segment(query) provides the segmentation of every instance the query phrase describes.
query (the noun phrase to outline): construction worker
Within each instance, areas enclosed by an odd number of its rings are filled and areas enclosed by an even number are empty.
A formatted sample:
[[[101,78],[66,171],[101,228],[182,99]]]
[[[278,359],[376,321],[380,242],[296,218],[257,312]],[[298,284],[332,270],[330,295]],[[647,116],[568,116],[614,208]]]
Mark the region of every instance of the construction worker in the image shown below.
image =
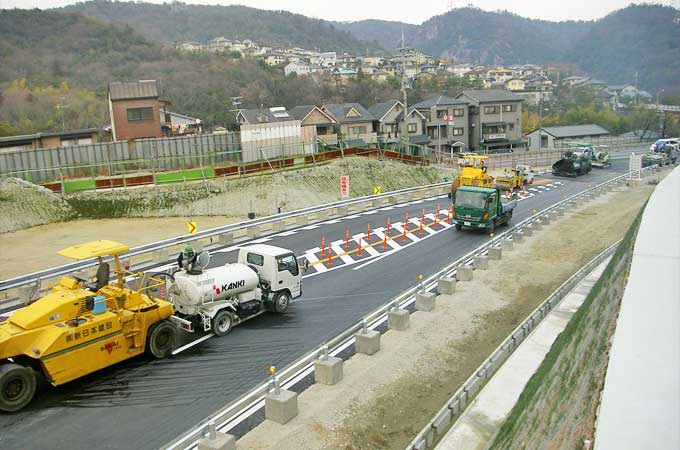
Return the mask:
[[[187,245],[182,252],[178,255],[177,262],[178,266],[182,269],[186,270],[187,273],[192,274],[199,274],[203,272],[196,263],[197,259],[197,254],[190,245]]]

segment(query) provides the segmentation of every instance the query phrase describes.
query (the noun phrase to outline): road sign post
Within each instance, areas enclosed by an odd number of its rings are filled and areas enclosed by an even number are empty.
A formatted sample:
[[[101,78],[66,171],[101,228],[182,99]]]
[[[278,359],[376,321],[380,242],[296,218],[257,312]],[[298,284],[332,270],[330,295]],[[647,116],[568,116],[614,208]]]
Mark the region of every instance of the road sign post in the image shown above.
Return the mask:
[[[346,199],[350,197],[349,176],[347,175],[342,175],[340,178],[340,195],[342,199]]]

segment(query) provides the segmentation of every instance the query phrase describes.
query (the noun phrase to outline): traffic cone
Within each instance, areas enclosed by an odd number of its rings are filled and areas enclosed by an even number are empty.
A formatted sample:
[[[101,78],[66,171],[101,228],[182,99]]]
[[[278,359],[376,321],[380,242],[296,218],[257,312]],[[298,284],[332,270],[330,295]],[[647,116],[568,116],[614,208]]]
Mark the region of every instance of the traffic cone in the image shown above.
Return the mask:
[[[345,245],[345,249],[349,249],[350,246],[349,241],[349,231],[350,230],[346,229],[346,233],[345,240],[346,240]]]
[[[329,267],[332,266],[332,259],[333,259],[332,255],[332,251],[330,247],[329,246],[328,253],[328,259],[327,263]]]
[[[405,217],[404,227],[403,230],[402,241],[405,242],[406,240],[407,231],[408,227],[408,212],[406,212]]]
[[[367,224],[367,235],[366,239],[368,243],[369,242],[371,237],[371,229],[370,224],[371,223]]]
[[[321,246],[321,257],[325,257],[325,237],[322,237]]]

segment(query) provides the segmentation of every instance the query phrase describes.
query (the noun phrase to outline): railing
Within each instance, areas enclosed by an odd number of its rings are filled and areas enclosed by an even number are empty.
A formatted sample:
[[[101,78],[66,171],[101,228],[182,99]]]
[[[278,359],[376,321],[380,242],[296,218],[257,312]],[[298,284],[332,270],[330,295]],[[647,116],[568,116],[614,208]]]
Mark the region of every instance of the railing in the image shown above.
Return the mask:
[[[381,202],[398,196],[427,194],[432,192],[443,193],[449,186],[448,182],[403,189],[382,194],[360,197],[273,215],[245,222],[241,222],[211,229],[190,235],[185,235],[136,247],[124,254],[120,255],[121,258],[129,258],[152,253],[159,250],[168,249],[175,246],[234,232],[299,217],[329,212],[335,209],[338,216],[347,215],[349,211],[343,212],[341,209],[368,203]],[[96,258],[92,258],[4,280],[0,281],[0,292],[40,282],[42,280],[64,275],[96,266],[98,262]]]
[[[520,343],[524,340],[549,313],[556,306],[560,303],[583,278],[608,257],[613,254],[621,241],[617,241],[594,258],[581,268],[559,287],[526,318],[491,354],[462,385],[405,449],[408,450],[427,450],[435,447],[436,443],[446,432],[451,424],[458,419],[487,382],[518,347]]]
[[[353,343],[355,334],[362,330],[375,328],[386,320],[387,312],[394,308],[405,308],[415,302],[415,296],[421,286],[415,286],[403,292],[364,317],[359,321],[338,335],[317,347],[289,365],[278,373],[278,379],[284,387],[293,385],[302,377],[313,370],[314,361],[326,352],[336,355]],[[162,448],[166,450],[187,449],[196,447],[195,442],[207,432],[209,424],[214,424],[218,430],[226,432],[260,407],[266,393],[273,388],[271,380],[262,383],[228,404],[220,410],[205,419],[191,429]],[[500,246],[503,239],[507,239],[524,228],[537,222],[543,217],[586,197],[601,194],[605,190],[621,183],[625,183],[630,174],[624,174],[574,195],[535,214],[490,240],[423,280],[421,284],[424,290],[428,291],[434,288],[440,278],[455,275],[459,267],[471,265],[475,257],[488,253],[488,248]],[[420,450],[426,447],[408,447]],[[642,171],[650,170],[653,168],[646,168]]]

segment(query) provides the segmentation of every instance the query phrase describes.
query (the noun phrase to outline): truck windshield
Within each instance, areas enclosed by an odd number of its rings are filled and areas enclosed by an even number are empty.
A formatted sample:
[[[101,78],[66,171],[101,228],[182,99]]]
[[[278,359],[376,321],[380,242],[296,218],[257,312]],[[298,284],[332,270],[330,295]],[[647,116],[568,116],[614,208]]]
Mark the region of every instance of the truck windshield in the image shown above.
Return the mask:
[[[456,193],[455,204],[456,206],[469,208],[480,209],[485,209],[485,194],[481,192],[474,192],[470,191],[458,190]]]

